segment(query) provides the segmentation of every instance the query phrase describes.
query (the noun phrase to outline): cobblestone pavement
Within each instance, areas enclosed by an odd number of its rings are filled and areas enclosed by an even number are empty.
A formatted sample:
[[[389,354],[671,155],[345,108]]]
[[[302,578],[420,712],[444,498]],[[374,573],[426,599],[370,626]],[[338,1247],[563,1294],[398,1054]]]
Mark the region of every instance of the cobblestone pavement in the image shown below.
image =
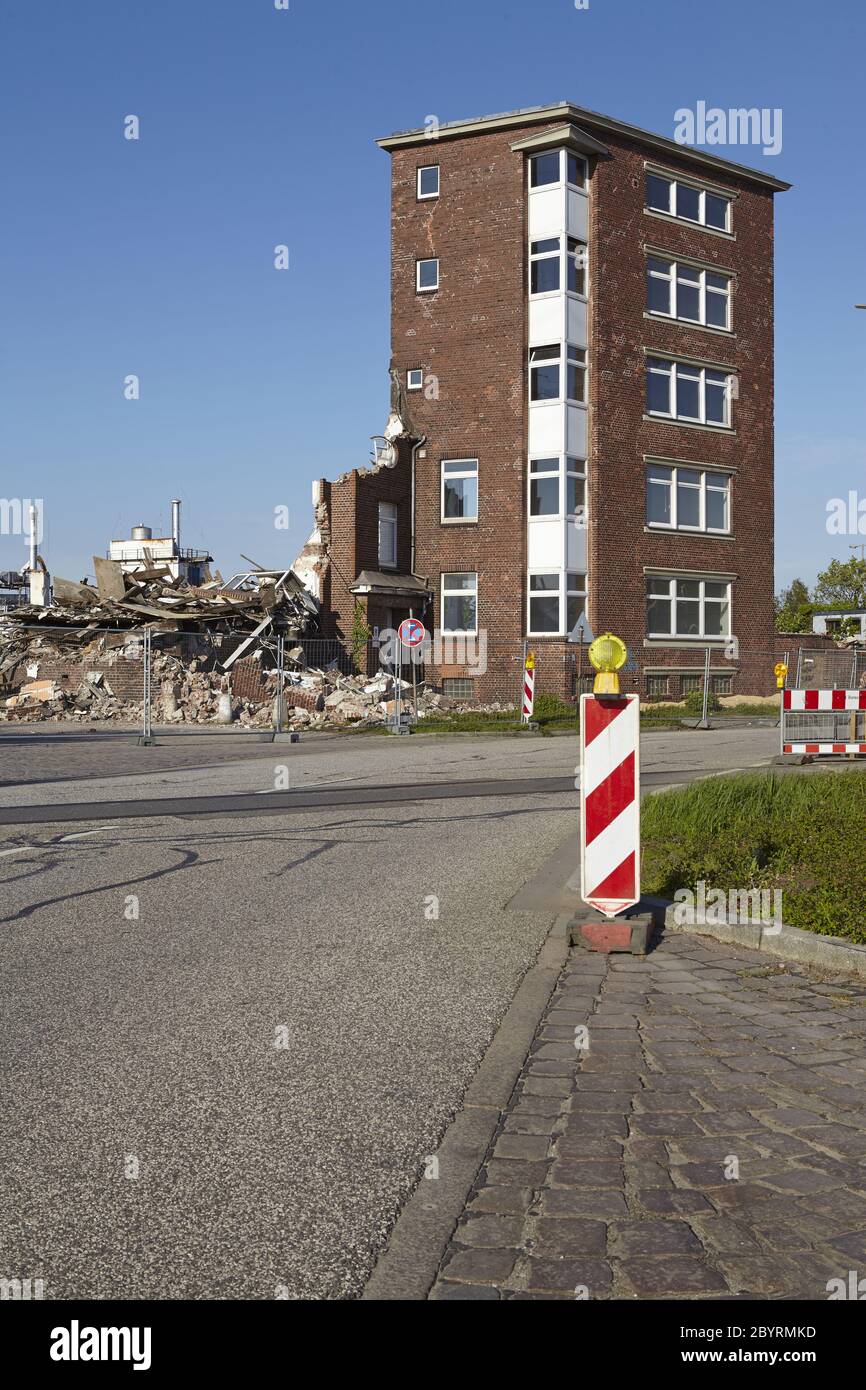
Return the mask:
[[[431,1291],[434,1299],[785,1298],[827,1300],[827,1281],[866,1267],[866,986],[809,976],[798,968],[767,964],[766,956],[690,936],[669,936],[645,959],[572,950]],[[575,1029],[588,1028],[588,1050],[577,1051]]]

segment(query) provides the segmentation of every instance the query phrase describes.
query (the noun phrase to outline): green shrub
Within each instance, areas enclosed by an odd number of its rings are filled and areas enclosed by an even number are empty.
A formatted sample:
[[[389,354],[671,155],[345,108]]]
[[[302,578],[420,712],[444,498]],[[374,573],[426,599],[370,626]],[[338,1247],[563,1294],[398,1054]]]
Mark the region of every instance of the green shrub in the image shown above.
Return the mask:
[[[703,691],[699,689],[691,689],[684,698],[684,704],[687,715],[701,717],[703,710]],[[708,713],[715,713],[723,708],[717,695],[710,691],[708,701]]]
[[[551,720],[578,720],[578,707],[573,703],[569,703],[550,693],[542,691],[535,696],[533,719],[538,722],[543,722]]]

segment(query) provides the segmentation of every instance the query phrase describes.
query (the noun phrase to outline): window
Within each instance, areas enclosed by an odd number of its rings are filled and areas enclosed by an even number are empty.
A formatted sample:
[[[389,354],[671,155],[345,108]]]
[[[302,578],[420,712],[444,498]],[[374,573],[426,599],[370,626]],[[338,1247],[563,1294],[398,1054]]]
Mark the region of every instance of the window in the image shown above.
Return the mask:
[[[647,265],[647,307],[649,312],[721,329],[730,329],[730,277],[684,263],[669,261],[650,255]]]
[[[680,686],[681,694],[685,695],[692,691],[702,691],[703,687],[703,677],[699,674],[683,674],[680,679]]]
[[[717,230],[730,232],[731,199],[693,184],[648,172],[646,184],[646,208]]]
[[[586,296],[587,247],[585,243],[574,238],[567,238],[566,264],[564,276],[562,265],[562,241],[558,236],[530,243],[530,294],[535,295],[560,291],[564,279],[568,292]]]
[[[537,347],[530,349],[530,401],[559,400],[560,394],[561,346],[557,344],[548,346]]]
[[[532,295],[553,292],[560,290],[561,264],[561,238],[555,237],[530,243],[530,291]]]
[[[423,383],[423,369],[409,369],[407,373],[407,388],[410,390],[418,390],[422,389]]]
[[[565,150],[556,150],[537,155],[530,160],[530,187],[535,188],[558,184],[562,182],[563,172],[563,159],[565,162],[565,173],[567,184],[584,189],[587,179],[587,162],[584,157]]]
[[[416,261],[416,287],[419,292],[436,291],[439,287],[439,259],[427,259]]]
[[[439,165],[419,167],[417,173],[417,199],[422,200],[438,197],[440,185]]]
[[[461,460],[443,460],[441,467],[441,519],[443,523],[477,521],[478,513],[478,462],[475,458]]]
[[[530,574],[529,579],[529,633],[534,634],[559,634],[561,630],[560,625],[560,574],[556,572]]]
[[[648,576],[647,581],[647,636],[652,637],[722,637],[730,634],[730,582],[707,579],[658,576]]]
[[[396,568],[397,562],[397,505],[392,503],[380,502],[378,510],[378,547],[379,565],[383,568]]]
[[[727,534],[730,530],[730,475],[676,465],[650,464],[647,469],[646,520],[648,526],[675,529],[688,529]]]
[[[711,678],[711,687],[713,692],[717,695],[731,695],[733,692],[733,679],[732,675],[716,675]]]
[[[461,677],[457,678],[442,678],[442,695],[451,698],[465,700],[473,700],[475,696],[475,681],[471,678]]]
[[[477,572],[452,572],[442,574],[442,604],[443,632],[451,634],[456,633],[476,634],[477,630]]]
[[[566,623],[566,632],[570,634],[574,629],[580,617],[585,611],[587,594],[585,573],[567,572],[566,579],[566,604],[567,608]]]
[[[651,674],[646,676],[646,690],[648,699],[663,699],[667,697],[669,693],[669,677],[662,674]]]
[[[586,350],[570,346],[567,350],[568,364],[568,383],[567,396],[570,401],[584,403],[586,399]]]
[[[560,461],[559,457],[530,460],[530,489],[529,510],[530,516],[560,516]]]
[[[569,456],[566,460],[566,515],[585,521],[586,511],[586,461]]]
[[[647,413],[685,421],[726,427],[730,427],[729,387],[730,373],[693,364],[651,357],[647,362]]]

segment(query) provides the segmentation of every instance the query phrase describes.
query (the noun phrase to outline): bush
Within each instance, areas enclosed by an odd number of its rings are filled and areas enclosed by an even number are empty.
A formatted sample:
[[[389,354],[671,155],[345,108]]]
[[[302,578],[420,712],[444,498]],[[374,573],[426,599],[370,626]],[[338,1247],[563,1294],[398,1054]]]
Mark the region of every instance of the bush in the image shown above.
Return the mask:
[[[684,701],[686,713],[691,716],[701,717],[703,712],[703,691],[699,689],[694,689],[687,692]],[[708,701],[708,713],[716,713],[722,709],[721,703],[718,697],[711,690]]]
[[[538,722],[544,722],[552,720],[577,720],[579,716],[578,708],[575,704],[566,702],[559,697],[544,691],[537,693],[535,698],[533,719]]]

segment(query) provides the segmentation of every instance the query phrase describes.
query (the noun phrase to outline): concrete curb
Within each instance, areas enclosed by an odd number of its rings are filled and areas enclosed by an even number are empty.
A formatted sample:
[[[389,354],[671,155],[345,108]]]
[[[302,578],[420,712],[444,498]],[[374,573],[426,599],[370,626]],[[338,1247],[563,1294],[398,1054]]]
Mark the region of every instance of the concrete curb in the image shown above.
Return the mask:
[[[769,927],[757,923],[737,924],[709,922],[681,923],[674,920],[675,906],[669,906],[665,915],[665,931],[710,936],[719,941],[742,946],[762,952],[774,958],[811,966],[819,969],[866,979],[866,946],[832,936],[819,934],[783,924],[781,928]]]
[[[566,927],[571,913],[558,916],[541,948],[536,963],[524,977],[464,1097],[463,1106],[449,1126],[437,1151],[440,1178],[428,1181],[422,1178],[402,1209],[388,1243],[361,1294],[362,1301],[424,1301],[434,1281],[447,1246],[523,1066],[537,1028],[569,953]]]

